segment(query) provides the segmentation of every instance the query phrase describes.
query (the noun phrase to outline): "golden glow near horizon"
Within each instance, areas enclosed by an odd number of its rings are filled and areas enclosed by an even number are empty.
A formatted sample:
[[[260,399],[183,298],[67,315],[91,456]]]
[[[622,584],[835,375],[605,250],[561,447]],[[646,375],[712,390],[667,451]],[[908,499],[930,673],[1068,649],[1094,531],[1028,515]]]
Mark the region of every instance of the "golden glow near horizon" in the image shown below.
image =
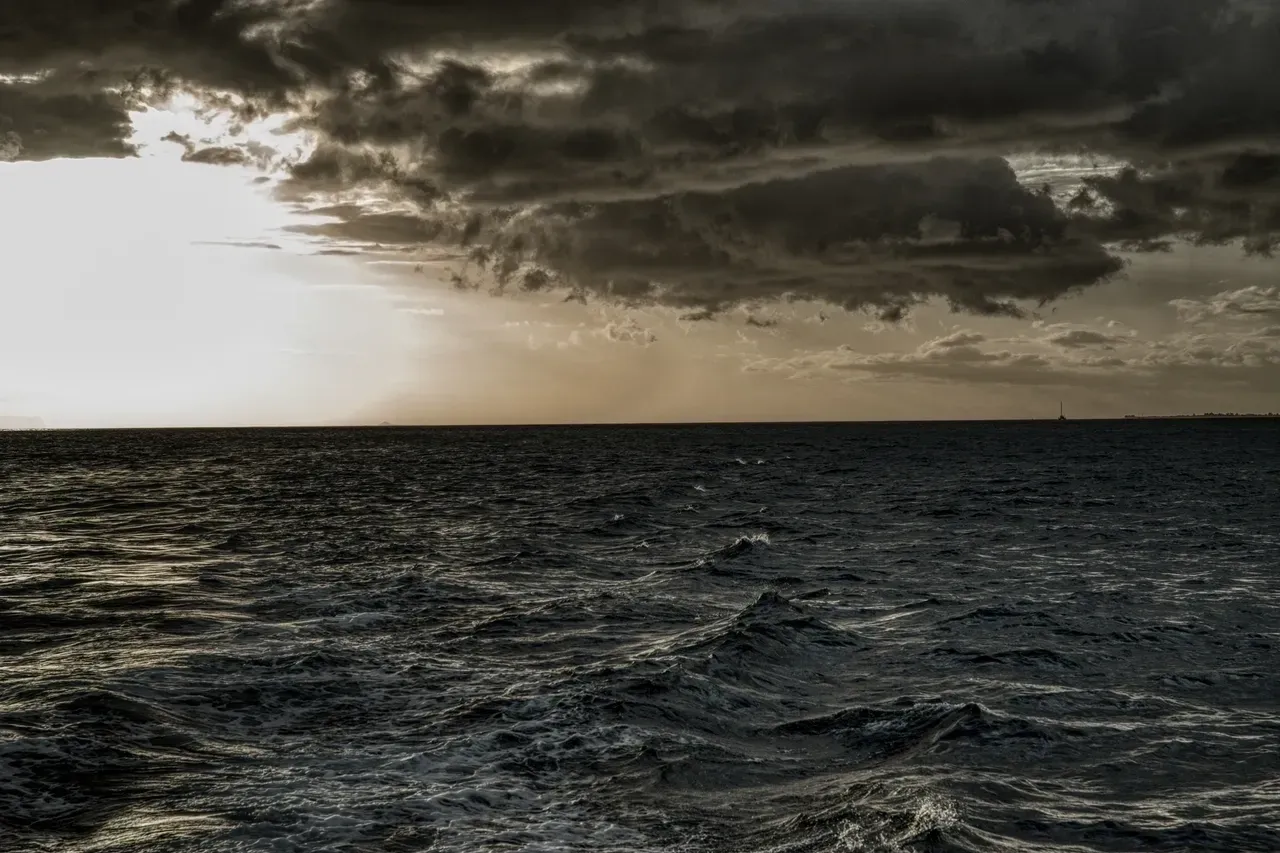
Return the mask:
[[[1275,385],[1264,371],[1231,366],[1237,351],[1256,359],[1270,339],[1263,319],[1241,344],[1239,319],[1213,317],[1212,306],[1246,287],[1271,287],[1274,277],[1266,259],[1241,259],[1237,247],[1203,247],[1135,258],[1122,280],[1044,308],[1043,322],[955,315],[941,299],[918,307],[902,325],[868,322],[866,316],[806,303],[741,308],[707,324],[684,322],[682,309],[567,303],[559,293],[507,293],[498,300],[448,287],[450,251],[402,251],[290,232],[289,226],[337,220],[302,213],[272,195],[288,163],[309,154],[315,142],[280,116],[244,123],[182,94],[163,106],[132,113],[137,159],[0,163],[0,417],[39,417],[52,427],[371,423],[509,423],[1027,416],[1056,411],[1060,398],[1078,414],[1268,406]],[[1066,198],[1078,191],[1081,175],[1117,164],[1080,158],[1023,155],[1009,160],[1024,182]],[[267,169],[186,162],[183,154],[209,146],[233,146],[249,152]],[[370,189],[343,194],[372,212],[397,210]],[[1189,329],[1173,299],[1206,307],[1203,321]],[[1074,333],[1101,342],[1096,348],[1054,344],[1055,336]],[[1039,373],[1019,366],[1018,357],[1039,357]],[[320,248],[352,252],[351,257],[319,254]],[[1213,368],[1200,356],[1207,352],[1225,363]]]
[[[235,128],[226,117],[197,117],[191,104],[179,101],[177,111],[150,110],[133,116],[144,157],[126,160],[61,160],[0,165],[0,415],[39,416],[50,426],[287,423],[339,421],[380,398],[404,378],[410,349],[408,319],[366,269],[346,259],[309,257],[252,245],[290,245],[282,227],[304,220],[269,195],[252,170],[181,162],[182,146],[158,141],[172,130],[218,144],[231,135],[294,151],[307,145],[305,138],[271,135],[282,121]]]

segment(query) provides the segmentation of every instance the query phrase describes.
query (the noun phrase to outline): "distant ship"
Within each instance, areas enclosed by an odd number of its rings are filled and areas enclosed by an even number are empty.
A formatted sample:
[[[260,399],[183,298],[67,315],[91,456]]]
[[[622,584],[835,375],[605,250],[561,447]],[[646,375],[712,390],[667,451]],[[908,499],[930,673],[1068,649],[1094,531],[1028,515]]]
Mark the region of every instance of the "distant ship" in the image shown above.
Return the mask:
[[[1060,421],[1064,421],[1066,420],[1063,407],[1063,404],[1060,400],[1060,411],[1058,419]]]

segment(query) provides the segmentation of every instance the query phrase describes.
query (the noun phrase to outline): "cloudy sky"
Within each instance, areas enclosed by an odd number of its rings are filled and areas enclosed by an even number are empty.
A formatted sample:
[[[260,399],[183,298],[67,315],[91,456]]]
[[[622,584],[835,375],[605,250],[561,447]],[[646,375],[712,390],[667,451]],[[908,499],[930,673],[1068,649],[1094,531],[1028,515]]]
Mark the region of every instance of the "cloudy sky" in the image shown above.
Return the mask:
[[[4,0],[0,23],[0,417],[37,416],[54,426],[1053,417],[1061,399],[1071,415],[1280,410],[1280,143],[1280,2],[1267,0],[303,0]]]

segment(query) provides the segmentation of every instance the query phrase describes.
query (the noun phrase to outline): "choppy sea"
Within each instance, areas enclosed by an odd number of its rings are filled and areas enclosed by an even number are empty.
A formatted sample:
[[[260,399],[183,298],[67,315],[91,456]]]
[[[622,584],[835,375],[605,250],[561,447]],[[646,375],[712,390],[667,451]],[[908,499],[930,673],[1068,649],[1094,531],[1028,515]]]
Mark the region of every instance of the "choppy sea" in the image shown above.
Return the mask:
[[[0,433],[0,851],[451,851],[806,853],[821,851],[1280,851],[1280,422],[1168,422]]]

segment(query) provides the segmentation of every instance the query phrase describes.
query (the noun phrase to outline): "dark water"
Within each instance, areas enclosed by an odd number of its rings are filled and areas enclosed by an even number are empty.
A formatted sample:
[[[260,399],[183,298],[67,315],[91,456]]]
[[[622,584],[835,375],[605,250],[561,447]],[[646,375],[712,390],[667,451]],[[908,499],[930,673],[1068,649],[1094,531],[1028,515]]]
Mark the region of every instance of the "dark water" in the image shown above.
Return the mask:
[[[0,849],[79,851],[1280,851],[1280,427],[1275,423],[1153,423],[633,429],[0,434]]]

